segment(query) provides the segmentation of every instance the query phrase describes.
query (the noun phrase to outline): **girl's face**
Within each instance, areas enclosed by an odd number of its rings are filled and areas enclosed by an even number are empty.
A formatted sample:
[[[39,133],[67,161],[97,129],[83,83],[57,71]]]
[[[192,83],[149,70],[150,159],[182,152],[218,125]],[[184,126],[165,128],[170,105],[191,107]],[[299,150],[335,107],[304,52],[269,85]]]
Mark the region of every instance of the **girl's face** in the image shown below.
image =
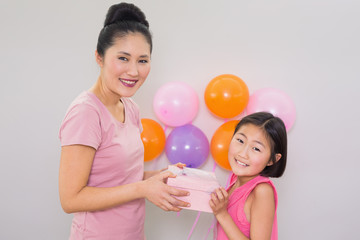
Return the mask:
[[[232,139],[229,146],[228,159],[231,167],[234,174],[238,176],[242,184],[246,182],[259,175],[262,171],[267,165],[271,165],[270,160],[271,151],[271,147],[269,142],[266,138],[263,131],[258,126],[251,124],[245,124],[239,128],[239,129],[235,134]]]
[[[102,87],[104,91],[118,97],[130,97],[135,94],[135,93],[144,82],[150,71],[150,46],[143,35],[139,33],[131,33],[123,37],[117,38],[112,46],[107,49],[103,57],[102,57],[96,53],[96,60],[101,68],[100,76],[102,83]]]

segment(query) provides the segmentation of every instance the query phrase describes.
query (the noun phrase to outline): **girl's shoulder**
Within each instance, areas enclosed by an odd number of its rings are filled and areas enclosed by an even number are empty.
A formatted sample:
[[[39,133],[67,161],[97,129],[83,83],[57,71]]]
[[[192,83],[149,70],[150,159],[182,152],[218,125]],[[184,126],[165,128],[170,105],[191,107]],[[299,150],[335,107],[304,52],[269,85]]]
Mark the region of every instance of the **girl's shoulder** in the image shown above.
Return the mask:
[[[251,193],[252,194],[254,198],[269,198],[273,199],[275,194],[273,186],[266,182],[260,182],[262,183],[258,183],[253,189]]]
[[[249,190],[254,194],[258,195],[259,196],[271,194],[273,197],[275,193],[276,195],[276,190],[274,185],[273,182],[267,177],[259,176],[255,178],[251,185],[252,185]]]
[[[247,183],[246,189],[244,193],[246,199],[250,194],[251,196],[252,197],[268,197],[275,198],[276,202],[277,200],[277,194],[276,189],[273,183],[268,177],[258,176]]]
[[[264,204],[274,201],[275,205],[275,209],[276,208],[278,199],[277,198],[277,194],[276,189],[273,183],[269,178],[265,177],[259,177],[259,178],[253,185],[249,190],[248,196],[249,200],[253,203]]]

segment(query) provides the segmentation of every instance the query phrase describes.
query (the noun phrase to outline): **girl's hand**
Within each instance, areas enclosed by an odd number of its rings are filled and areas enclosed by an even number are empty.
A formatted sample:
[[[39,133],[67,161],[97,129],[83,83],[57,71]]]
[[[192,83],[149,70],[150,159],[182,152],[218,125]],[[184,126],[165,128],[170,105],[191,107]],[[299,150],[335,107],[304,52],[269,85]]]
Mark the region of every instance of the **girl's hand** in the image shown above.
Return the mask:
[[[219,215],[226,213],[229,213],[227,212],[228,198],[228,194],[226,190],[224,188],[220,187],[221,188],[216,189],[214,193],[211,194],[211,198],[209,202],[209,204],[216,218]]]
[[[157,206],[161,208],[166,211],[179,211],[182,209],[179,207],[188,207],[191,205],[188,203],[177,199],[173,196],[185,196],[189,195],[189,192],[172,187],[166,184],[168,178],[177,176],[169,171],[165,171],[158,174],[143,181],[144,184],[141,190],[144,194],[144,197]]]

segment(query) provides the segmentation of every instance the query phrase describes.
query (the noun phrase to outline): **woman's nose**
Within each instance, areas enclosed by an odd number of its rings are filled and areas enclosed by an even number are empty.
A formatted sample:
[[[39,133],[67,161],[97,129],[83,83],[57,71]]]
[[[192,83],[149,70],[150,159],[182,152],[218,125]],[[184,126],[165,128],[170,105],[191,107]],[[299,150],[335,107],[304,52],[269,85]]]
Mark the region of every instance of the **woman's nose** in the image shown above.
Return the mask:
[[[133,76],[137,76],[138,74],[138,70],[137,61],[136,63],[132,62],[129,62],[127,72],[128,75]]]

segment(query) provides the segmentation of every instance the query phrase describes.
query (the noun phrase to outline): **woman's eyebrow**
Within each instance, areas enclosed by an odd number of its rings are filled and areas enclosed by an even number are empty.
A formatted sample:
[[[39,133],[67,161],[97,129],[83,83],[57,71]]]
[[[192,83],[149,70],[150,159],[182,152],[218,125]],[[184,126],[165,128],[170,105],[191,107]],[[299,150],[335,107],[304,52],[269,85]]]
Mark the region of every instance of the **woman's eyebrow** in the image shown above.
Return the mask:
[[[119,51],[118,54],[123,54],[129,56],[131,56],[131,54],[127,52],[121,51]],[[149,55],[145,54],[144,55],[140,55],[140,58],[149,58]]]
[[[117,53],[123,54],[129,56],[131,56],[131,54],[127,52],[121,51],[120,51]]]

